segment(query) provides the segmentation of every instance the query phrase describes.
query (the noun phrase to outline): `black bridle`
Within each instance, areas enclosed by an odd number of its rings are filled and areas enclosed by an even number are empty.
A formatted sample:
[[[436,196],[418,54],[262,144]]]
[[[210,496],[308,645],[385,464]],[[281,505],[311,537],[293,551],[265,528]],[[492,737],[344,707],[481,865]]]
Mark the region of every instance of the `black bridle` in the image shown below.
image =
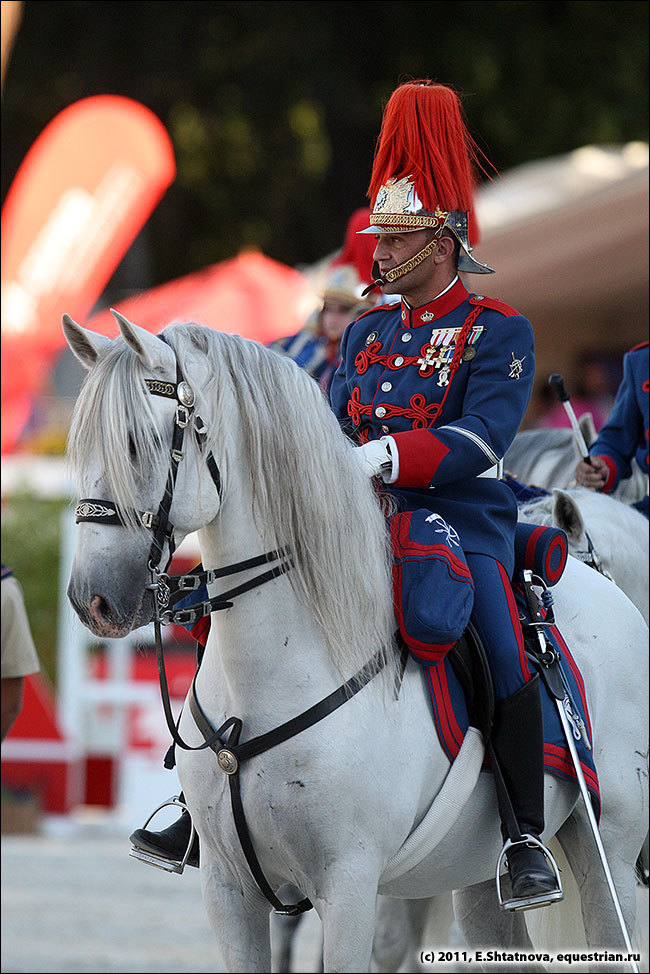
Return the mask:
[[[190,625],[214,611],[224,610],[232,606],[232,599],[288,571],[291,566],[290,558],[284,549],[279,549],[217,569],[203,570],[201,566],[186,575],[171,578],[167,573],[175,548],[174,531],[170,516],[179,465],[184,455],[183,448],[185,433],[191,423],[199,449],[204,453],[206,464],[220,499],[222,495],[222,480],[218,466],[211,451],[205,452],[206,428],[200,416],[194,414],[195,396],[193,389],[185,379],[179,362],[176,357],[176,382],[149,378],[144,379],[148,392],[153,395],[176,400],[176,405],[167,479],[157,513],[150,511],[120,511],[114,501],[91,498],[80,499],[75,511],[75,523],[86,522],[124,526],[135,520],[153,533],[148,563],[151,580],[147,588],[152,592],[154,600],[154,630],[163,708],[175,744],[187,750],[196,750],[180,738],[171,709],[162,645],[161,626],[173,624]],[[189,608],[174,610],[173,606],[190,592],[215,581],[271,562],[279,562],[274,567],[238,586]],[[168,546],[168,556],[164,569],[159,570],[166,542]],[[171,348],[163,336],[159,335],[160,339]]]
[[[194,435],[203,453],[207,429],[199,416],[193,416],[195,403],[194,392],[183,376],[180,364],[176,358],[177,375],[175,383],[148,378],[144,380],[150,394],[177,400],[167,480],[158,511],[132,511],[121,514],[115,502],[91,498],[80,499],[75,511],[75,523],[86,522],[123,526],[135,520],[154,533],[148,560],[155,611],[154,616],[155,642],[163,708],[169,730],[176,745],[188,751],[202,750],[209,747],[215,751],[219,766],[229,779],[233,817],[244,855],[260,890],[278,913],[297,915],[313,907],[307,897],[294,904],[285,905],[277,898],[265,877],[254,849],[245,817],[240,793],[239,772],[241,763],[278,745],[312,726],[345,703],[379,673],[386,663],[380,651],[351,679],[309,709],[267,733],[241,744],[239,740],[243,725],[239,717],[228,718],[216,731],[200,705],[196,692],[196,672],[189,693],[189,709],[204,738],[203,744],[197,746],[187,745],[178,732],[180,716],[175,723],[171,707],[161,636],[161,626],[173,623],[187,626],[212,612],[232,608],[234,598],[289,571],[292,565],[290,552],[281,548],[217,569],[203,570],[201,566],[186,575],[170,578],[167,571],[175,550],[174,531],[169,519],[179,464],[183,458],[183,443],[185,432],[193,418]],[[215,581],[272,562],[278,563],[265,572],[219,595],[185,609],[174,610],[173,606],[190,592]],[[221,476],[212,452],[204,454],[207,466],[220,498],[222,493]],[[397,693],[407,658],[404,651],[396,685]],[[159,570],[166,541],[168,545],[168,559],[163,571]],[[227,731],[231,731],[225,745],[222,738]]]

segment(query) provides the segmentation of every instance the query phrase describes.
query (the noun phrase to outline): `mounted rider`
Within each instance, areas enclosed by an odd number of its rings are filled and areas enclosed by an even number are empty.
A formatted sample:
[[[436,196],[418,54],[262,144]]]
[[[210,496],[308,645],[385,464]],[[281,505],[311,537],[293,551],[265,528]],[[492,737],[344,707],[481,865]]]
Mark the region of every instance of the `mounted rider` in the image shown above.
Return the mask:
[[[369,476],[381,476],[402,511],[430,510],[454,528],[475,582],[473,621],[484,643],[494,682],[496,708],[493,740],[521,831],[533,840],[508,851],[513,900],[539,907],[562,897],[554,874],[538,840],[544,828],[544,776],[542,722],[538,680],[528,669],[521,626],[510,582],[514,566],[514,537],[518,511],[513,493],[501,479],[502,459],[519,427],[531,395],[535,367],[533,330],[527,319],[501,301],[468,292],[458,273],[491,274],[492,270],[472,256],[470,226],[477,150],[464,124],[460,102],[452,88],[426,81],[407,82],[396,89],[385,107],[369,191],[372,208],[369,227],[360,232],[376,236],[373,277],[385,295],[401,295],[400,303],[379,305],[350,324],[341,342],[341,361],[330,390],[331,404],[345,431],[360,444],[356,454]]]
[[[425,81],[398,87],[386,107],[372,175],[370,225],[360,232],[376,236],[373,277],[385,296],[400,295],[402,300],[366,311],[346,329],[341,346],[341,363],[330,385],[331,403],[345,430],[360,444],[354,454],[370,476],[381,475],[403,511],[432,513],[421,519],[435,542],[439,517],[453,527],[453,543],[464,551],[475,585],[472,620],[483,641],[491,667],[497,704],[493,740],[521,831],[532,840],[507,851],[513,900],[541,906],[562,896],[538,839],[544,828],[544,774],[541,706],[537,679],[528,669],[521,627],[511,586],[517,506],[511,489],[500,480],[501,461],[519,427],[530,398],[534,373],[534,340],[529,320],[501,302],[467,292],[458,272],[489,274],[493,271],[473,257],[470,242],[474,147],[463,122],[458,97],[450,88]],[[131,837],[137,850],[180,861],[192,832],[188,813],[162,832],[139,829]],[[187,862],[198,865],[198,841]]]
[[[616,489],[621,480],[629,478],[632,473],[631,463],[634,458],[647,478],[649,469],[649,444],[650,440],[649,401],[649,342],[643,342],[628,351],[623,360],[623,376],[610,416],[589,448],[590,464],[582,460],[577,465],[575,474],[577,483],[590,489],[608,493]],[[633,505],[648,518],[648,492],[645,497]]]

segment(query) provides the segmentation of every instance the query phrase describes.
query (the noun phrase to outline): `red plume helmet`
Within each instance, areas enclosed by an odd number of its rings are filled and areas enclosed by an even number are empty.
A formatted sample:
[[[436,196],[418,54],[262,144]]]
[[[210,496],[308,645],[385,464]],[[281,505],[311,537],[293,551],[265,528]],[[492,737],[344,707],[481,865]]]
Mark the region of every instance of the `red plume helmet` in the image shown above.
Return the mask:
[[[479,160],[480,151],[467,130],[459,97],[451,87],[425,80],[405,82],[394,91],[385,107],[368,192],[372,207],[369,227],[363,233],[407,232],[424,228],[451,231],[460,243],[459,270],[478,273],[492,273],[491,269],[472,258],[468,229],[469,214],[473,209],[476,168],[484,172]],[[473,239],[476,231],[475,224],[472,229]]]

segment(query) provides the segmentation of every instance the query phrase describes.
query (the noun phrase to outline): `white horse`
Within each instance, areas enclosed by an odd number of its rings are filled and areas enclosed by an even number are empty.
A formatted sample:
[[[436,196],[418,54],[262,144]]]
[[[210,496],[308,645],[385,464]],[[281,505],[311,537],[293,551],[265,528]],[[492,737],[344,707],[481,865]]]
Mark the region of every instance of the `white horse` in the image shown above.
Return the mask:
[[[151,534],[136,518],[150,524],[164,493],[170,465],[178,468],[169,517],[176,540],[198,530],[203,564],[211,569],[279,547],[290,553],[291,569],[231,600],[230,608],[213,612],[210,636],[195,684],[199,703],[215,729],[234,716],[243,720],[242,741],[266,733],[321,701],[379,653],[386,667],[328,717],[242,765],[241,797],[253,850],[272,890],[291,882],[312,902],[323,924],[325,971],[367,971],[373,942],[377,893],[411,899],[446,893],[491,880],[502,843],[492,776],[479,774],[473,792],[427,855],[403,872],[388,869],[445,784],[451,766],[435,735],[421,668],[409,662],[396,696],[390,553],[380,506],[315,382],[291,362],[254,343],[191,324],[166,328],[163,340],[117,316],[123,339],[111,342],[63,318],[69,346],[90,371],[75,408],[70,434],[70,456],[81,492],[91,498],[82,510],[119,510],[125,526],[81,520],[68,594],[82,621],[101,637],[119,637],[151,620],[155,607],[150,581]],[[587,685],[602,798],[601,833],[629,931],[634,927],[634,864],[645,835],[647,722],[640,717],[647,703],[647,658],[640,652],[648,633],[640,614],[612,583],[573,560],[556,590],[556,615]],[[234,824],[229,791],[233,767],[227,754],[177,748],[178,772],[201,843],[201,875],[204,901],[228,970],[254,972],[270,969],[269,905],[253,876]],[[622,949],[622,938],[576,786],[547,775],[545,840],[556,834],[579,881],[588,944]],[[193,747],[205,743],[188,704],[180,717],[180,734]],[[172,443],[172,429],[187,419],[192,387],[198,420],[190,419],[181,451]],[[205,457],[214,456],[221,474],[220,492]],[[210,584],[215,598],[230,587],[222,578]],[[152,394],[166,390],[181,401]],[[177,388],[179,366],[187,384]]]
[[[608,495],[578,487],[565,490],[555,488],[552,493],[521,506],[519,513],[520,520],[540,524],[554,525],[566,531],[570,554],[587,564],[609,575],[641,612],[647,624],[649,620],[649,562],[649,531],[648,520],[634,508]]]
[[[504,469],[523,483],[548,489],[575,486],[575,468],[580,457],[571,428],[537,428],[519,432],[504,457]],[[647,489],[647,477],[633,459],[631,477],[621,481],[612,496],[628,504],[641,500]],[[597,435],[591,413],[584,413],[578,421],[588,447]]]

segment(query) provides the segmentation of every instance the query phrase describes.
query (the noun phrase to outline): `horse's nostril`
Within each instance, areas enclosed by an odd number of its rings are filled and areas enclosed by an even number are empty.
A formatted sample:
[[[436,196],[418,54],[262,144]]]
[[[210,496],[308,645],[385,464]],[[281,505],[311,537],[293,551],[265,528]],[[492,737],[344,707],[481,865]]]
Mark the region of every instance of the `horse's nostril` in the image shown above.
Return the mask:
[[[94,595],[91,601],[89,609],[91,617],[98,622],[105,622],[109,620],[111,616],[111,611],[108,602],[100,595]]]

